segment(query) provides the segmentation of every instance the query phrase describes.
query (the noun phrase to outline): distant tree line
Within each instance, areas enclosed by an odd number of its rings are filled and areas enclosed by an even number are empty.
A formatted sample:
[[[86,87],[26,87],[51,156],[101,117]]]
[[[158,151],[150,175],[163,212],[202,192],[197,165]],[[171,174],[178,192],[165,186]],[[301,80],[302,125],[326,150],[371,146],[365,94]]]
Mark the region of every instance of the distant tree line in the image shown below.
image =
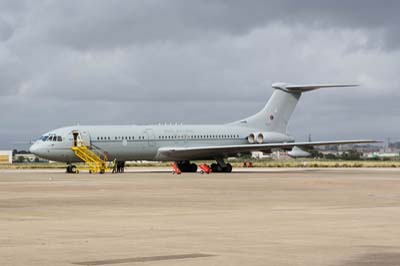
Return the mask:
[[[339,154],[331,154],[333,153],[325,154],[326,155],[320,154],[323,156],[319,158],[322,158],[330,160],[361,160],[362,158],[362,153],[359,152],[355,150],[349,150]]]
[[[14,156],[18,154],[30,154],[30,152],[24,150],[20,150],[18,151],[17,149],[13,149],[12,154]]]

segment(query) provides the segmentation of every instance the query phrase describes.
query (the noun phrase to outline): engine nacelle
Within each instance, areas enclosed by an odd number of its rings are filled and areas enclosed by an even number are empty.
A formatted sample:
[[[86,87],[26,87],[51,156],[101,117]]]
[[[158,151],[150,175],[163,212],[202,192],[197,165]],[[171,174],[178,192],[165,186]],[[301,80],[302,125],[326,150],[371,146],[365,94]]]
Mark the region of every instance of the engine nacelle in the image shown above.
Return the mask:
[[[264,134],[262,133],[258,133],[256,138],[256,142],[259,144],[265,143],[264,142]]]
[[[275,132],[258,132],[254,133],[251,133],[249,136],[249,143],[255,143],[259,144],[266,143],[275,143],[288,142],[292,142],[293,140],[292,138],[284,134]]]
[[[250,133],[252,134],[249,134],[248,138],[247,138],[249,143],[252,144],[254,144],[256,141],[256,134],[254,133]]]
[[[312,154],[304,150],[297,146],[294,146],[291,151],[288,152],[288,154],[290,157],[297,158],[301,158],[310,157],[311,155]]]

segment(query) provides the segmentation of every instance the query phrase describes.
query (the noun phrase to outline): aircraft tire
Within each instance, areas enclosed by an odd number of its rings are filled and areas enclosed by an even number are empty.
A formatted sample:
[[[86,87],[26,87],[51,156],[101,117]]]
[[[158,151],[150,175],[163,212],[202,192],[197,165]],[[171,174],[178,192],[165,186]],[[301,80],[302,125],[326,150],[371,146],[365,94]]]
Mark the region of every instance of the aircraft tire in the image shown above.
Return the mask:
[[[197,166],[195,163],[192,163],[190,166],[191,173],[192,172],[197,172],[198,167]]]
[[[75,165],[71,165],[70,167],[71,173],[77,173],[77,167]]]
[[[211,167],[212,172],[218,172],[217,165],[218,164],[213,163],[212,162]]]
[[[232,173],[232,165],[228,163],[228,165],[227,163],[225,169],[224,167],[224,172],[230,173],[231,171]]]

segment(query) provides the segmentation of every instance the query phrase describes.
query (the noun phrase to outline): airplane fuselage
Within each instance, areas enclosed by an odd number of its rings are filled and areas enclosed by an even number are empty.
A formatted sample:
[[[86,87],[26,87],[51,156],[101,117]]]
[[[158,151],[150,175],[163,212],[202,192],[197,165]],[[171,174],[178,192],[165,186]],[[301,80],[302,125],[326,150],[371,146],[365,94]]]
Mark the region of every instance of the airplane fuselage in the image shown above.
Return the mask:
[[[45,134],[32,146],[30,150],[41,157],[55,161],[72,163],[81,161],[71,149],[74,145],[74,133],[78,133],[84,144],[88,146],[92,145],[97,148],[105,152],[109,160],[116,159],[120,161],[145,160],[166,161],[177,160],[215,159],[215,155],[211,154],[206,156],[202,155],[185,156],[185,158],[174,157],[172,158],[159,153],[159,149],[165,147],[197,147],[223,145],[233,145],[248,144],[248,134],[260,132],[260,130],[226,124],[224,125],[127,125],[119,126],[115,125],[103,126],[75,126],[60,128],[49,132]],[[285,134],[269,132],[269,143],[291,142],[293,139]],[[54,139],[49,140],[49,136],[55,136]],[[238,154],[236,153],[226,154],[226,156]]]

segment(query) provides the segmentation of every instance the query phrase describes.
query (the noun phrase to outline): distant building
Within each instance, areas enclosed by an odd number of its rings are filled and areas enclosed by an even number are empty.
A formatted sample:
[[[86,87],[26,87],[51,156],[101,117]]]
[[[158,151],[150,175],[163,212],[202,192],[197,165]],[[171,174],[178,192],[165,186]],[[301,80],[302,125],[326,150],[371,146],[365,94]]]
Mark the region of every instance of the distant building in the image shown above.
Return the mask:
[[[292,159],[288,154],[288,152],[286,151],[281,151],[277,150],[279,151],[273,151],[272,153],[254,152],[251,153],[251,157],[254,159]]]
[[[12,162],[12,151],[10,150],[11,151],[5,150],[1,151],[0,152],[0,164],[11,164]]]
[[[43,159],[33,154],[27,153],[16,153],[14,156],[13,160],[14,162],[23,163],[40,162],[48,162],[48,160]]]
[[[393,159],[400,158],[400,154],[398,153],[387,153],[371,152],[372,153],[368,153],[364,154],[364,157],[370,159]]]
[[[251,152],[251,157],[255,159],[260,159],[271,158],[271,154],[269,153],[265,153],[257,151],[258,152]]]

